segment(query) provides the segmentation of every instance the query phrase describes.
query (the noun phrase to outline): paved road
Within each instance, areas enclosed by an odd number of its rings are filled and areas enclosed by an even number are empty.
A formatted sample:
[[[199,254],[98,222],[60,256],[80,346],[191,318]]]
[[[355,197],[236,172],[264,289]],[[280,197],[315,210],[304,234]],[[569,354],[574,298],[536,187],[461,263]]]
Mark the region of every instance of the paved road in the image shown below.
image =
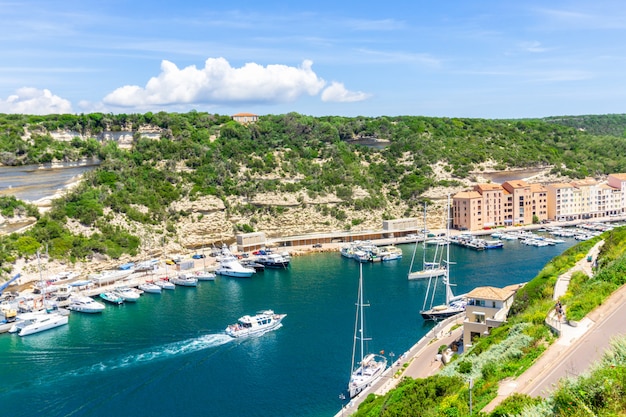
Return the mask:
[[[626,334],[626,299],[626,284],[612,294],[605,302],[589,314],[574,327],[562,322],[556,325],[561,334],[558,340],[546,350],[533,366],[518,378],[502,381],[496,398],[481,411],[490,412],[503,400],[512,393],[522,393],[535,397],[539,396],[546,397],[552,392],[561,378],[578,376],[586,371],[603,356],[604,352],[610,347],[610,342],[613,337]],[[599,242],[589,253],[593,258],[593,262],[587,262],[585,257],[572,270],[560,277],[555,286],[555,299],[564,294],[567,288],[572,271],[581,270],[591,276],[591,265],[595,262],[599,249],[603,242]]]
[[[604,353],[610,346],[610,342],[613,337],[626,335],[626,329],[626,286],[615,293],[601,306],[595,310],[579,323],[580,334],[569,334],[570,340],[560,340],[555,343],[555,349],[549,356],[553,359],[550,367],[535,375],[530,374],[519,378],[520,382],[527,381],[526,385],[519,392],[534,396],[541,396],[546,397],[553,389],[560,378],[567,377],[575,377],[588,370],[592,364],[601,359]],[[565,333],[562,337],[566,337]]]

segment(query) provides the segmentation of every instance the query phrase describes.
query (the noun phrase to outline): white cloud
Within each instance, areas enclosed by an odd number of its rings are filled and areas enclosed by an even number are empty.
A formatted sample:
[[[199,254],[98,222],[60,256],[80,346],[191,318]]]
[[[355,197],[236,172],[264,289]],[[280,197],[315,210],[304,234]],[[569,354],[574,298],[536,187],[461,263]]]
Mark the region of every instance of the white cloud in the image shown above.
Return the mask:
[[[180,69],[172,62],[163,59],[161,66],[161,74],[150,79],[144,87],[129,85],[117,89],[105,96],[104,103],[115,106],[136,107],[189,103],[290,102],[305,94],[316,96],[326,83],[323,79],[319,78],[312,69],[312,62],[306,59],[299,68],[282,65],[269,65],[265,67],[255,63],[248,63],[240,68],[233,68],[225,58],[210,58],[206,60],[204,68],[199,69],[194,65]]]
[[[343,83],[336,82],[332,82],[323,92],[321,96],[322,101],[327,102],[356,102],[363,101],[369,98],[372,95],[362,92],[353,92],[346,89]]]
[[[72,108],[71,103],[67,100],[52,94],[50,90],[46,89],[41,90],[36,88],[24,87],[17,90],[15,94],[11,95],[5,100],[0,99],[0,112],[5,113],[38,114],[53,114],[72,113]]]
[[[543,46],[540,42],[536,41],[532,41],[530,42],[524,42],[520,43],[520,48],[525,51],[527,52],[536,53],[541,53],[549,51],[549,49]]]

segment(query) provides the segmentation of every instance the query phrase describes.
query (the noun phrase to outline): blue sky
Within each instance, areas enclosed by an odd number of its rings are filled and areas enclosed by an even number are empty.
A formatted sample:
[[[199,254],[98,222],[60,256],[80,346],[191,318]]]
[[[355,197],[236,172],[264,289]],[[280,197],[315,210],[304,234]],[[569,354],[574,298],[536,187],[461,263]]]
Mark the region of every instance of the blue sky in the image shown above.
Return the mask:
[[[421,1],[364,2],[323,0],[312,2],[255,1],[219,2],[208,1],[28,0],[0,0],[0,112],[33,114],[106,112],[123,113],[194,110],[222,114],[249,112],[261,115],[294,112],[316,116],[330,115],[353,116],[410,115],[493,118],[514,118],[588,114],[626,113],[626,5],[621,1]]]

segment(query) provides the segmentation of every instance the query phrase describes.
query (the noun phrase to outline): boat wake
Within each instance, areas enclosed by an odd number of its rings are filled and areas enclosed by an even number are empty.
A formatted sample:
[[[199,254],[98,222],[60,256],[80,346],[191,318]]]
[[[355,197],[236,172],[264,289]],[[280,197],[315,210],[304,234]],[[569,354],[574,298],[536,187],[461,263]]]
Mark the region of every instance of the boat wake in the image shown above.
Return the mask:
[[[153,347],[149,350],[144,352],[133,353],[120,358],[115,358],[95,364],[86,368],[82,368],[70,373],[70,375],[77,376],[102,372],[131,367],[158,360],[163,360],[171,357],[183,355],[223,345],[233,340],[231,337],[224,334],[209,334],[200,337]]]

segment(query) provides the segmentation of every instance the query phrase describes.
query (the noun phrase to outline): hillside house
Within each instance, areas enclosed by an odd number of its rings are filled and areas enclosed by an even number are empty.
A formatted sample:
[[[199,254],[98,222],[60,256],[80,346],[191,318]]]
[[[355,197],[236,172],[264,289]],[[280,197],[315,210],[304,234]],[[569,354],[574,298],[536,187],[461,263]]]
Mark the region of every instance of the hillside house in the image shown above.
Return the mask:
[[[466,317],[463,326],[463,342],[464,346],[471,346],[472,340],[476,337],[489,334],[491,329],[499,326],[506,322],[507,316],[514,299],[515,294],[522,285],[512,285],[504,288],[488,287],[478,287],[467,294]]]

